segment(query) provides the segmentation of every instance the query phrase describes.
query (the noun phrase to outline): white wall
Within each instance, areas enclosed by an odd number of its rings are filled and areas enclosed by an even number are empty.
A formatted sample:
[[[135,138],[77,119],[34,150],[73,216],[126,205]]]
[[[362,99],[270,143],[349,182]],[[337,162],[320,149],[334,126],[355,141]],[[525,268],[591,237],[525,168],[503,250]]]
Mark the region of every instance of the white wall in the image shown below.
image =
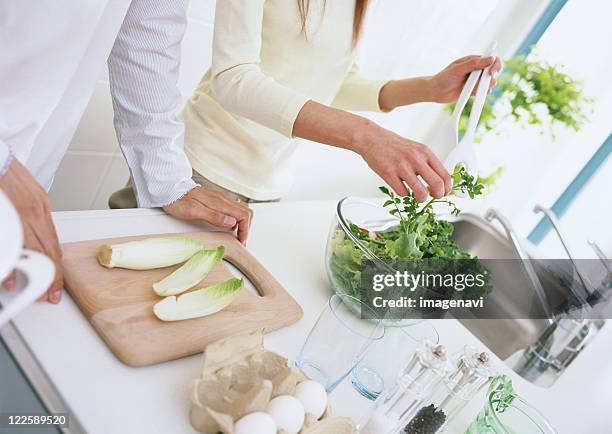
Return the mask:
[[[360,63],[366,73],[374,78],[381,77],[391,78],[434,73],[459,55],[480,50],[488,44],[493,34],[509,26],[508,19],[513,16],[511,33],[500,39],[508,48],[514,40],[517,44],[523,36],[514,29],[521,23],[527,29],[539,9],[530,1],[530,8],[523,8],[527,0],[506,0],[502,2],[483,0],[440,0],[435,3],[427,0],[383,0],[373,9],[368,32],[360,58]],[[124,185],[128,177],[128,171],[118,148],[112,125],[112,110],[107,74],[103,72],[90,103],[55,179],[51,192],[52,206],[56,210],[96,209],[105,208],[109,194]],[[285,199],[292,200],[337,198],[347,195],[371,196],[376,194],[376,188],[381,182],[358,156],[345,151],[306,142],[298,151],[298,168],[294,188]],[[192,0],[188,13],[189,23],[183,44],[183,59],[179,86],[185,98],[189,97],[210,61],[214,0]],[[415,107],[405,108],[387,116],[373,116],[386,126],[415,139],[423,139],[440,113],[439,106],[423,104]],[[536,0],[540,4],[546,0]]]

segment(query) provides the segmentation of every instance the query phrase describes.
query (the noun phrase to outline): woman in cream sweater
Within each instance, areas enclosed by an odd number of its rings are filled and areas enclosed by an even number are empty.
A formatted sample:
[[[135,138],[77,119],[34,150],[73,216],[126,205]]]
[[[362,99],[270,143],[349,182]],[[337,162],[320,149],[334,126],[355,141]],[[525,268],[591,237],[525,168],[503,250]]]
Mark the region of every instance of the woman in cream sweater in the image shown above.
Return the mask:
[[[354,62],[356,49],[369,0],[217,0],[215,17],[212,64],[184,109],[181,116],[185,124],[185,149],[194,170],[194,180],[205,187],[220,190],[235,198],[247,201],[268,201],[280,199],[291,187],[293,176],[292,157],[298,137],[357,152],[399,195],[406,195],[408,186],[421,201],[429,195],[440,197],[448,193],[451,186],[450,177],[437,157],[424,145],[400,136],[345,110],[368,111],[390,111],[396,107],[426,101],[446,103],[457,99],[469,72],[493,65],[493,73],[501,68],[497,59],[470,56],[457,60],[435,76],[383,82],[368,80],[360,75]]]

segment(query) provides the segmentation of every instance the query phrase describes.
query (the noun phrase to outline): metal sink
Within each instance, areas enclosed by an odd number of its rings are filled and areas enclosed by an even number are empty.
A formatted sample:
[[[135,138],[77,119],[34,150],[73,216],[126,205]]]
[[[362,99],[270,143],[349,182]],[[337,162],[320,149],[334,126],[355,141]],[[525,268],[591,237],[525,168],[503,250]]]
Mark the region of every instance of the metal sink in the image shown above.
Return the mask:
[[[585,296],[585,285],[577,287],[571,284],[578,271],[554,260],[539,260],[524,253],[524,257],[529,258],[537,279],[530,279],[523,262],[516,257],[517,253],[510,241],[485,220],[473,214],[464,214],[452,221],[455,228],[453,238],[461,248],[483,260],[491,259],[501,261],[483,261],[491,273],[493,289],[486,299],[485,307],[478,310],[479,318],[470,318],[471,312],[459,321],[520,376],[539,386],[550,387],[596,335],[604,324],[604,319],[586,320],[567,316],[568,306],[576,306],[575,302]],[[553,322],[546,313],[542,298],[546,301],[550,314],[555,317]],[[544,297],[538,297],[534,281],[540,286]]]
[[[483,219],[475,215],[466,213],[457,218],[453,223],[455,228],[453,238],[461,248],[482,259],[517,259],[509,266],[510,261],[491,262],[487,264],[492,274],[494,290],[487,296],[486,307],[480,311],[487,317],[497,319],[460,319],[459,321],[476,336],[492,351],[499,357],[504,360],[534,343],[549,324],[543,309],[536,295],[535,290],[527,275],[523,270],[511,244],[508,240]],[[566,288],[561,287],[557,278],[553,276],[543,267],[534,262],[534,267],[549,300],[553,306],[561,306],[568,301]],[[520,318],[523,316],[528,316],[532,319]],[[523,313],[529,311],[529,316]]]

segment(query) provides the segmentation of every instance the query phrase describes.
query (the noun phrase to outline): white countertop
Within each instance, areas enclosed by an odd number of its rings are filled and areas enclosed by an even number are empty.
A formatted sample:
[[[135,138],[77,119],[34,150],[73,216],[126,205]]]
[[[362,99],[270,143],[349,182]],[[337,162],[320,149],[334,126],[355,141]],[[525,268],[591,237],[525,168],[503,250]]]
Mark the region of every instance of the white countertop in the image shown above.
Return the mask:
[[[41,302],[31,306],[15,320],[15,324],[67,403],[90,434],[182,433],[194,432],[189,423],[188,385],[199,373],[200,355],[144,368],[131,368],[120,363],[105,345],[68,295],[64,294],[62,302],[56,307]],[[334,202],[294,202],[254,205],[255,217],[248,248],[272,272],[304,309],[304,317],[298,323],[267,335],[265,342],[267,348],[291,358],[295,356],[330,293],[324,267],[324,249],[335,206]],[[532,385],[516,375],[497,359],[499,370],[512,376],[517,392],[548,417],[561,433],[609,434],[612,430],[612,327],[608,323],[591,344],[568,369],[552,388],[545,389]],[[115,211],[87,211],[55,213],[54,217],[61,242],[68,242],[128,235],[194,231],[202,227],[175,220],[156,210],[119,210]],[[434,323],[440,334],[440,341],[453,352],[468,344],[483,348],[480,342],[455,320],[438,320]],[[449,432],[461,433],[482,406],[484,392],[454,421]]]

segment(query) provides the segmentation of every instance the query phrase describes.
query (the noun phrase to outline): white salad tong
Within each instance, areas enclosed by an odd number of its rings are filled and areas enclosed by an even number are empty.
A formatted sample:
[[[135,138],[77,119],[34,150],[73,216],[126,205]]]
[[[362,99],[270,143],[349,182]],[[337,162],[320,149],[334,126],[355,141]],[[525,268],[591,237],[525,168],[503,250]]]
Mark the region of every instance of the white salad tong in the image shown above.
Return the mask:
[[[470,174],[477,176],[479,169],[478,159],[474,147],[476,129],[487,97],[490,83],[492,78],[490,68],[471,72],[464,86],[451,116],[432,141],[442,159],[446,153],[444,165],[448,172],[452,174],[457,164],[463,165]],[[459,141],[459,123],[460,117],[479,79],[480,79],[469,118],[467,128],[463,137]],[[485,55],[490,56],[494,54],[497,45],[495,41],[487,51]]]

